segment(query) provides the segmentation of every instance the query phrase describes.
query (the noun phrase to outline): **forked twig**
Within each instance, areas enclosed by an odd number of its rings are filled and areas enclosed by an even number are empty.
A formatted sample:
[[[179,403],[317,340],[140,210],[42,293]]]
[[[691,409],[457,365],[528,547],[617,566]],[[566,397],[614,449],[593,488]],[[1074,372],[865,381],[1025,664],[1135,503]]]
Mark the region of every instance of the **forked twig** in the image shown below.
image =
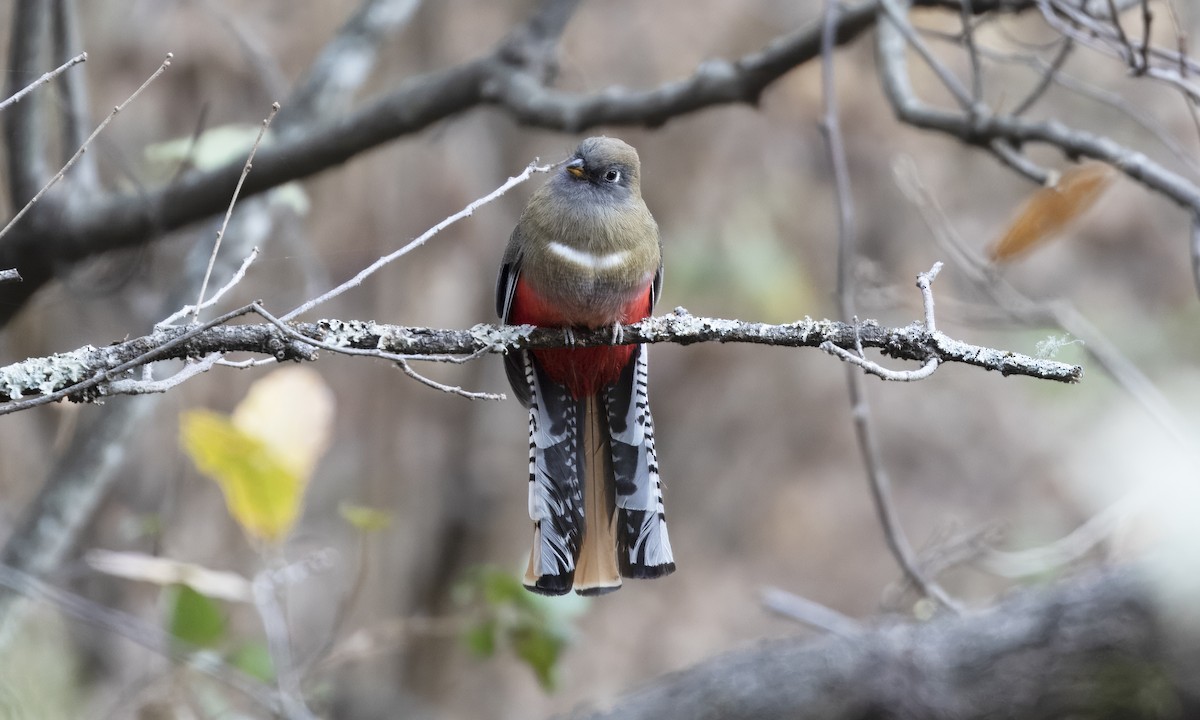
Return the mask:
[[[231,198],[221,226],[217,233],[213,249],[204,275],[196,304],[193,311],[193,323],[198,322],[198,314],[205,305],[205,296],[210,278],[223,237],[228,225],[242,187],[247,176],[252,168],[253,159],[272,121],[280,109],[280,104],[276,102],[272,104],[270,115],[262,122],[260,130],[244,164],[243,169]]]
[[[166,58],[156,71],[149,76],[124,102],[114,108],[110,113],[96,128],[83,144],[57,173],[47,182],[45,186],[28,201],[0,231],[0,238],[7,234],[16,223],[56,184],[63,178],[65,174],[83,155],[94,140],[115,117],[118,113],[131,103],[156,79],[170,66],[174,54],[168,53]]]

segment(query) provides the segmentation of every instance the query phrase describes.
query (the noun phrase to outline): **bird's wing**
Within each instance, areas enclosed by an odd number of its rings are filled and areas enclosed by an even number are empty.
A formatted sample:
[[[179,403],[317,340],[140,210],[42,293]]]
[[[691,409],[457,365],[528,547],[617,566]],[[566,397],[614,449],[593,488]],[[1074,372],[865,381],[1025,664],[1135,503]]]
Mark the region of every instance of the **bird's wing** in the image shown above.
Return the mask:
[[[495,295],[496,311],[502,322],[508,324],[511,313],[513,301],[520,273],[522,257],[520,251],[522,245],[519,223],[511,235],[503,257],[497,279]],[[531,387],[525,372],[525,358],[527,351],[521,350],[507,353],[505,357],[505,371],[515,397],[526,407],[530,407],[532,403]]]

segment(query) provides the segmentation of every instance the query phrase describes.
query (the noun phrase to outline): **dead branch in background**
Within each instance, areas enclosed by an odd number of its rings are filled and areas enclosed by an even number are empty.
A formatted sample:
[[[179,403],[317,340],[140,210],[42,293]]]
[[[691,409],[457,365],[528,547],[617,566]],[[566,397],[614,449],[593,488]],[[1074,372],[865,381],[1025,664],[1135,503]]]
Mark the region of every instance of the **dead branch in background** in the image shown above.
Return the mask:
[[[585,95],[552,88],[558,41],[580,0],[543,0],[525,23],[518,26],[488,54],[460,65],[403,80],[394,89],[338,120],[315,116],[280,118],[287,131],[258,154],[254,172],[246,181],[242,195],[249,197],[291,181],[313,175],[402,136],[413,134],[440,120],[480,107],[496,106],[526,125],[576,133],[600,126],[659,126],[672,119],[718,105],[736,103],[757,104],[763,93],[792,69],[820,57],[820,22],[779,37],[758,51],[736,59],[705,62],[689,77],[646,90],[611,88]],[[0,287],[0,324],[6,323],[37,290],[73,264],[97,254],[137,245],[222,211],[241,172],[242,162],[232,162],[214,170],[192,173],[176,182],[132,194],[104,193],[61,199],[72,204],[70,214],[45,211],[54,223],[41,223],[38,217],[28,218],[0,247],[0,267],[17,267],[27,279],[21,286]],[[835,37],[839,44],[847,43],[875,25],[880,0],[864,0],[841,11]],[[975,14],[1028,11],[1034,7],[1033,1],[976,0],[970,7]],[[960,8],[955,0],[917,0],[919,6]],[[22,206],[33,192],[19,197],[14,207]],[[342,29],[351,32],[358,26],[350,22]]]
[[[1200,694],[1194,642],[1164,626],[1145,578],[1129,570],[1092,574],[1020,592],[986,611],[964,616],[946,615],[921,624],[882,622],[860,629],[838,625],[842,633],[814,641],[806,637],[778,638],[715,657],[661,678],[598,709],[582,709],[559,717],[564,720],[790,720],[799,717],[845,720],[869,718],[921,718],[1058,720],[1067,717],[1185,718],[1200,715]]]

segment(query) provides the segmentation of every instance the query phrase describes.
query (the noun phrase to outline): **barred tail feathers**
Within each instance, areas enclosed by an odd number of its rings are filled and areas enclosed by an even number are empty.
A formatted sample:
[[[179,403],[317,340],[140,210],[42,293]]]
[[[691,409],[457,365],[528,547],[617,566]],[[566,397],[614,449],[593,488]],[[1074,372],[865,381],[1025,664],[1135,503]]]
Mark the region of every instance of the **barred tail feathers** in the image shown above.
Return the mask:
[[[561,386],[546,377],[530,354],[525,352],[523,360],[526,381],[530,390],[529,419],[530,442],[529,485],[529,512],[535,526],[534,541],[524,583],[528,589],[539,594],[558,595],[567,593],[575,582],[576,564],[584,531],[584,501],[578,460],[579,440],[577,401]]]
[[[667,529],[654,438],[653,422],[648,403],[648,349],[643,345],[637,348],[634,361],[627,365],[616,383],[606,388],[603,394],[609,428],[617,512],[617,553],[621,575],[633,578],[651,578],[666,575],[676,570]]]

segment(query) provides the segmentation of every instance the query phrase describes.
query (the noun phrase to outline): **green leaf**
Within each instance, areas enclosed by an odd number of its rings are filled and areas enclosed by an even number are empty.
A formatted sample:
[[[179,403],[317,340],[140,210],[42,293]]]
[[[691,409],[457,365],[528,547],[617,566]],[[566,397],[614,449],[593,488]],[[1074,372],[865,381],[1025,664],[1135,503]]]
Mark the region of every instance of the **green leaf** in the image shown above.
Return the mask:
[[[538,626],[531,626],[520,628],[514,628],[509,637],[516,655],[531,667],[543,688],[548,691],[554,691],[557,681],[556,670],[558,660],[566,646],[566,640],[546,627]]]
[[[229,663],[251,676],[267,683],[275,682],[275,673],[271,656],[269,650],[265,644],[260,642],[249,642],[239,647],[229,659]]]
[[[168,608],[168,630],[172,635],[180,640],[199,647],[214,647],[223,639],[226,629],[225,617],[217,602],[199,593],[187,585],[175,585],[166,589]]]
[[[373,508],[346,503],[341,503],[339,507],[339,512],[344,519],[357,529],[365,533],[382,531],[391,525],[392,518],[391,514]]]
[[[486,618],[478,623],[468,626],[463,635],[463,639],[471,650],[478,656],[484,658],[491,657],[495,652],[496,647],[497,621],[493,618]]]
[[[573,621],[588,605],[587,597],[545,597],[529,593],[517,575],[492,566],[470,568],[455,590],[455,598],[464,606],[472,606],[477,619],[464,630],[463,640],[477,656],[486,657],[493,655],[498,647],[505,647],[530,667],[544,689],[552,692],[557,682],[556,670],[559,660],[573,633]]]

